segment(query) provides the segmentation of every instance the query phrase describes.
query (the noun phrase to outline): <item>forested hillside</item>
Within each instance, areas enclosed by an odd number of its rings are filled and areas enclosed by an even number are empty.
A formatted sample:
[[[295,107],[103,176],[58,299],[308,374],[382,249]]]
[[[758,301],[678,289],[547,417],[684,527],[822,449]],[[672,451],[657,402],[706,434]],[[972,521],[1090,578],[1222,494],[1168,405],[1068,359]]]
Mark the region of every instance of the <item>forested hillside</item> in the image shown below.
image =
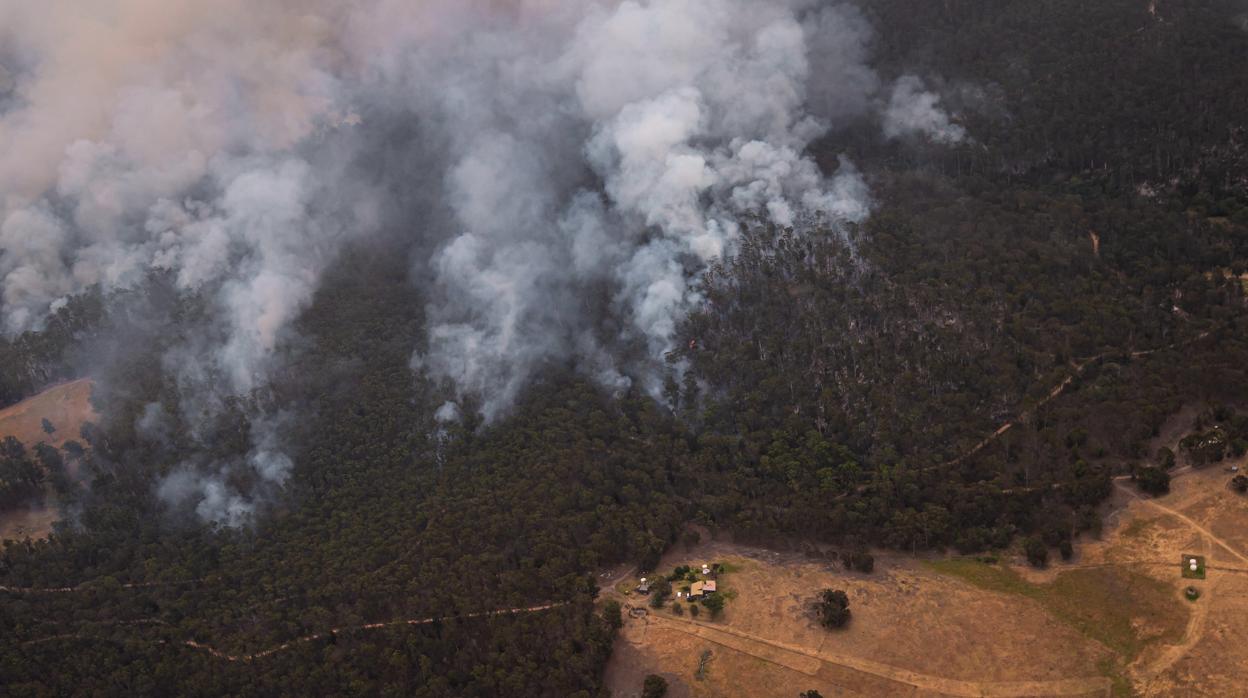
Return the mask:
[[[1232,2],[1114,0],[861,0],[883,72],[939,75],[941,95],[971,136],[956,147],[882,138],[864,123],[832,132],[814,146],[828,171],[847,150],[871,182],[874,211],[846,235],[803,234],[747,219],[741,252],[705,275],[702,302],[680,325],[664,405],[636,387],[615,394],[572,363],[550,362],[508,415],[491,423],[437,417],[451,389],[413,367],[412,349],[425,341],[426,307],[403,248],[389,240],[357,243],[335,262],[304,312],[272,383],[236,398],[204,425],[179,408],[177,368],[161,357],[190,334],[206,303],[157,274],[132,294],[87,294],[59,311],[45,330],[0,343],[0,401],[8,404],[72,373],[82,350],[110,351],[93,400],[101,417],[63,457],[81,461],[88,480],[70,499],[69,518],[47,542],[6,542],[0,561],[0,692],[9,695],[279,695],[598,696],[614,630],[592,606],[600,571],[623,562],[650,569],[693,521],[739,539],[784,546],[807,540],[912,551],[945,548],[974,552],[1007,546],[1020,533],[1039,533],[1052,545],[1096,531],[1111,477],[1153,457],[1144,448],[1166,417],[1184,405],[1241,405],[1248,382],[1248,155],[1242,116],[1248,112],[1248,39]],[[184,463],[226,462],[248,454],[257,413],[286,420],[294,469],[284,486],[257,482],[251,471],[224,469],[223,480],[264,496],[250,527],[206,525],[159,494],[157,485]],[[365,624],[421,620],[369,630]]]

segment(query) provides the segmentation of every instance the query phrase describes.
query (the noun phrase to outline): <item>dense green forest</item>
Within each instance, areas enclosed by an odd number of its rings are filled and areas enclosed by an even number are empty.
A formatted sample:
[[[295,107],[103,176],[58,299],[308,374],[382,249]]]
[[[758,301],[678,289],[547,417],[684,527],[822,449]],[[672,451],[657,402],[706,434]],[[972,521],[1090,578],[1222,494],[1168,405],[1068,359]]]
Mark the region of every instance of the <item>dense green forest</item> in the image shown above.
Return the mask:
[[[271,385],[239,400],[206,428],[215,458],[240,457],[250,444],[247,414],[293,410],[294,474],[251,528],[206,528],[158,498],[153,483],[193,451],[161,353],[180,339],[141,320],[158,315],[191,325],[203,308],[159,277],[123,297],[84,296],[60,311],[46,329],[0,343],[0,405],[73,374],[83,346],[108,346],[109,336],[135,337],[96,379],[100,422],[80,435],[90,485],[73,494],[73,518],[45,542],[6,542],[0,561],[0,586],[76,591],[0,591],[0,682],[6,695],[277,695],[598,696],[614,630],[593,606],[598,572],[619,562],[651,567],[692,521],[743,540],[783,546],[810,540],[905,550],[951,548],[968,552],[1007,546],[1025,533],[1054,546],[1096,531],[1111,477],[1151,460],[1145,444],[1181,405],[1239,405],[1248,386],[1248,132],[1248,34],[1230,20],[1240,9],[1230,2],[1166,1],[1152,14],[1135,0],[864,0],[882,71],[935,74],[973,139],[956,147],[883,141],[865,124],[828,135],[815,152],[829,171],[847,150],[869,177],[877,208],[846,244],[833,235],[804,235],[749,222],[741,253],[707,274],[704,303],[681,326],[668,406],[635,391],[613,398],[571,366],[551,366],[506,420],[443,426],[433,417],[447,390],[412,371],[409,356],[423,335],[422,300],[408,278],[407,259],[383,244],[361,244],[340,259],[297,324],[300,336]],[[165,404],[174,436],[158,446],[136,434],[137,419],[150,402]],[[257,653],[306,636],[317,637],[250,661],[231,661],[185,643],[190,640],[236,656]],[[4,467],[20,475],[31,456],[6,451]],[[362,630],[364,624],[432,618],[428,623]],[[1248,426],[1225,412],[1232,438],[1248,438]],[[1010,419],[1016,426],[981,449],[975,446]],[[548,606],[538,611],[484,617],[482,612]]]

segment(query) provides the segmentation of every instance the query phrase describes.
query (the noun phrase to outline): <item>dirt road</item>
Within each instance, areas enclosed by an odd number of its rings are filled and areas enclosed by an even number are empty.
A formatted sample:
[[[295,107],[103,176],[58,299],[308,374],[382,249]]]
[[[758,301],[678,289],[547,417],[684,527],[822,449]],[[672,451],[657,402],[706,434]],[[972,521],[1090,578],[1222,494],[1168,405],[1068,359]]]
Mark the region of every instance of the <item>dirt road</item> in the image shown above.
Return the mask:
[[[1050,681],[987,682],[967,681],[932,676],[863,658],[793,645],[764,638],[729,627],[690,619],[651,614],[645,620],[681,632],[686,633],[756,658],[813,676],[818,672],[820,663],[829,663],[930,692],[954,696],[1048,696],[1109,695],[1111,680],[1099,676]]]
[[[930,675],[853,655],[777,641],[721,624],[649,611],[640,621],[697,637],[762,661],[814,677],[825,664],[864,673],[927,692],[956,696],[1054,696],[1109,695],[1111,680],[1101,676],[1080,677],[1060,680],[995,682],[959,680]],[[625,608],[630,608],[630,600],[615,590],[615,585],[630,576],[626,574],[615,579],[603,590],[607,595],[620,601]]]
[[[1190,652],[1204,636],[1213,599],[1216,598],[1222,577],[1220,571],[1240,571],[1241,568],[1226,568],[1209,564],[1215,557],[1215,550],[1219,548],[1241,563],[1248,565],[1248,558],[1204,526],[1182,512],[1151,499],[1142,497],[1124,483],[1124,478],[1115,478],[1114,485],[1138,502],[1167,516],[1173,517],[1200,534],[1204,548],[1202,552],[1206,558],[1206,571],[1219,573],[1210,574],[1206,584],[1201,585],[1202,601],[1194,606],[1192,616],[1180,642],[1167,648],[1162,653],[1134,672],[1139,682],[1147,684],[1171,667]]]
[[[1102,353],[1094,356],[1071,362],[1072,373],[1052,388],[1047,395],[1029,410],[1021,411],[1019,416],[1002,424],[993,432],[959,456],[943,463],[922,469],[929,470],[961,464],[997,440],[1020,422],[1028,419],[1030,415],[1061,395],[1070,387],[1076,377],[1082,374],[1086,368],[1101,360],[1119,353],[1115,351]],[[1163,351],[1193,344],[1208,337],[1210,333],[1206,331],[1198,334],[1193,338],[1153,349],[1134,351],[1127,353],[1132,358],[1142,358]]]
[[[407,619],[335,628],[322,632],[303,636],[257,652],[248,654],[231,654],[204,643],[193,640],[184,640],[180,645],[204,652],[217,658],[230,662],[249,662],[267,657],[303,644],[320,640],[342,633],[375,630],[391,627],[425,625],[443,621],[512,615],[539,612],[567,605],[569,602],[556,602],[534,606],[493,610],[454,616],[430,617],[415,619]],[[29,645],[68,639],[99,641],[110,641],[110,639],[96,636],[72,633],[67,633],[27,641],[21,644]],[[57,591],[73,591],[74,587],[54,590]],[[163,623],[153,620],[140,622]]]

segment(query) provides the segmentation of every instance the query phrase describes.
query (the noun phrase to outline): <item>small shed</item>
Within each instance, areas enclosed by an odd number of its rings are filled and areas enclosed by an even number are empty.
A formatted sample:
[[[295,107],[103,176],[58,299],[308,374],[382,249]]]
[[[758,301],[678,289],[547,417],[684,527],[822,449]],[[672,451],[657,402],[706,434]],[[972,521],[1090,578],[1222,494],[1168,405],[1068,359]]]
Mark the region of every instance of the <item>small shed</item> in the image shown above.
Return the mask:
[[[650,583],[646,578],[641,578],[640,582],[637,588],[638,593],[643,594],[649,594],[651,590]]]
[[[1205,562],[1205,557],[1191,554],[1184,554],[1181,560],[1181,571],[1182,577],[1192,579],[1206,579]]]
[[[715,593],[717,590],[717,582],[714,580],[708,580],[703,583],[703,592],[706,594]]]

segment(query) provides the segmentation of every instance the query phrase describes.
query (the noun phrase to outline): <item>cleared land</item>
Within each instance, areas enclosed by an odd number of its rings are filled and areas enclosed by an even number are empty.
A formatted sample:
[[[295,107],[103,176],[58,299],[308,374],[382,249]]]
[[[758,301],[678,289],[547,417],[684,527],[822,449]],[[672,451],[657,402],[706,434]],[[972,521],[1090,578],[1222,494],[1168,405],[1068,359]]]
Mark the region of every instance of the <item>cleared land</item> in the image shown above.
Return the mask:
[[[990,565],[973,559],[880,556],[874,575],[850,573],[824,560],[713,542],[665,558],[662,570],[691,561],[728,561],[735,567],[727,586],[733,595],[720,621],[651,610],[641,618],[628,616],[606,675],[614,696],[637,696],[645,674],[658,673],[669,680],[672,696],[794,696],[813,688],[825,696],[964,695],[1242,695],[1248,668],[1248,560],[1248,499],[1227,488],[1229,461],[1200,470],[1178,469],[1169,495],[1155,499],[1139,494],[1128,481],[1119,480],[1102,540],[1081,540],[1074,560],[1035,571],[1015,556]],[[809,605],[823,587],[846,590],[854,617],[845,630],[830,632],[819,627]],[[1205,557],[1206,579],[1184,579],[1180,563],[1184,553]],[[628,604],[646,608],[645,599],[620,594],[620,584],[610,592]],[[1195,602],[1184,599],[1182,590],[1191,584],[1202,594]],[[713,652],[701,678],[696,674],[703,651]],[[1184,433],[1181,426],[1163,431],[1165,436]]]
[[[608,685],[616,696],[635,696],[647,672],[667,676],[674,696],[794,696],[813,687],[825,695],[1069,695],[1104,694],[1110,685],[1097,664],[1112,659],[1112,652],[1059,621],[1027,598],[987,593],[914,560],[886,557],[872,576],[844,572],[826,562],[713,542],[693,552],[695,556],[728,561],[735,567],[727,585],[733,595],[719,622],[651,610],[645,618],[628,618],[606,675]],[[854,616],[847,630],[829,633],[819,626],[809,607],[817,591],[830,587],[847,591]],[[708,648],[713,654],[702,680],[695,676],[700,656]],[[628,602],[644,607],[644,601],[630,598]]]
[[[90,379],[80,379],[54,386],[38,394],[0,411],[0,438],[13,435],[29,449],[41,440],[58,447],[68,440],[80,440],[79,430],[83,422],[95,420],[96,414],[89,401],[93,384]],[[42,424],[42,419],[46,419],[56,428],[52,434],[45,433]]]
[[[93,384],[90,379],[81,379],[54,386],[21,402],[0,411],[0,438],[14,436],[30,450],[40,441],[59,447],[69,440],[80,440],[80,428],[83,422],[96,420],[97,416],[90,402],[90,397]],[[0,513],[0,539],[43,539],[50,533],[52,524],[60,518],[60,512],[50,492],[42,502],[36,502],[24,507]],[[43,419],[48,420],[56,430],[49,435],[43,428]]]

